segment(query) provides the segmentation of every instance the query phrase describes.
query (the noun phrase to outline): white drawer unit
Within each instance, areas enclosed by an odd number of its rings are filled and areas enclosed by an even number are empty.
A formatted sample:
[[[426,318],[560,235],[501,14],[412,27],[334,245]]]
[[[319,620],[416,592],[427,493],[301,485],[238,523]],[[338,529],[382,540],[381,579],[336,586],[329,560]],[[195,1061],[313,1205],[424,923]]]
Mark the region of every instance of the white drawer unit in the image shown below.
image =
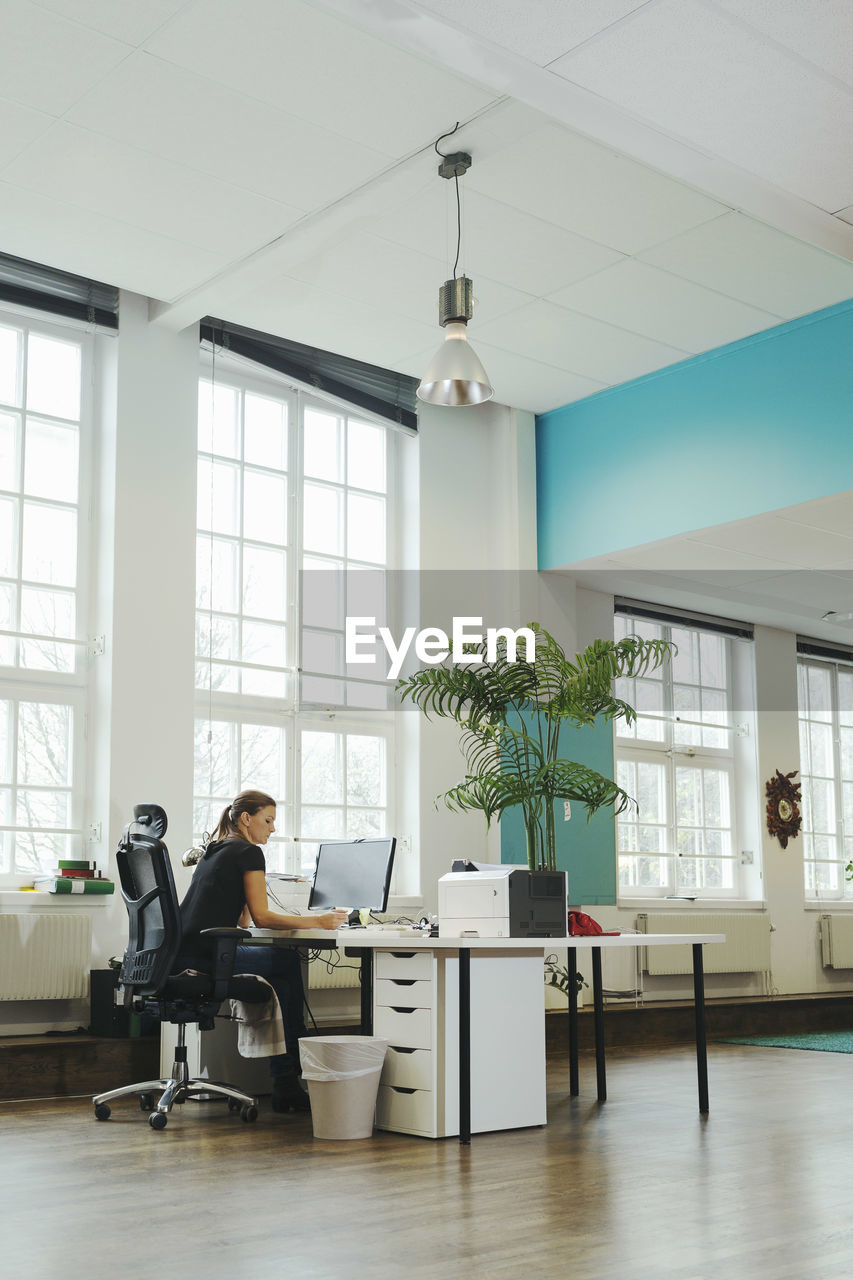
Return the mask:
[[[393,978],[374,978],[374,1002],[377,1007],[410,1008],[428,1009],[433,1007],[434,995],[434,985],[430,980]]]
[[[432,1138],[459,1135],[458,952],[442,949],[438,951],[376,951],[374,965],[374,1034],[389,1042],[377,1102],[377,1127]],[[472,1133],[545,1124],[546,1120],[545,1093],[545,1037],[541,955],[471,951],[471,1123]]]

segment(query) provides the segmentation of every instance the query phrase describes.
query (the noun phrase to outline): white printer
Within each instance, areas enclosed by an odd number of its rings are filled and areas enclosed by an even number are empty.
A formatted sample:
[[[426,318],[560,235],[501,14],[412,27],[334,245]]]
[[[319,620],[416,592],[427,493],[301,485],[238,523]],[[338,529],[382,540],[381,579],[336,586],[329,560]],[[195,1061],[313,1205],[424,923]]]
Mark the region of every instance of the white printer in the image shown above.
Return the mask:
[[[459,937],[465,935],[496,938],[511,937],[565,937],[567,932],[567,877],[564,871],[531,871],[525,866],[484,864],[466,861],[453,862],[453,870],[438,880],[439,937]]]

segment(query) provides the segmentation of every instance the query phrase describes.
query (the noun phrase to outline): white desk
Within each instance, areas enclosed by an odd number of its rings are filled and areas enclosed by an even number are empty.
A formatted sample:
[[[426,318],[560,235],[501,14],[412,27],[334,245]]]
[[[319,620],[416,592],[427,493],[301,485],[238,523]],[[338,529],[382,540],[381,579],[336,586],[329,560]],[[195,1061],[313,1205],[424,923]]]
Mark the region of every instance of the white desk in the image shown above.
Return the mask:
[[[578,1094],[577,997],[574,979],[578,952],[591,952],[593,982],[597,1081],[599,1102],[606,1100],[606,1088],[601,951],[605,948],[633,948],[687,944],[692,946],[699,1108],[703,1115],[709,1111],[704,995],[703,945],[725,942],[724,934],[623,934],[611,936],[532,939],[516,938],[429,937],[417,932],[396,933],[380,929],[356,928],[337,931],[309,930],[278,931],[254,929],[246,945],[312,946],[323,945],[345,949],[361,956],[363,974],[361,999],[362,1033],[373,1034],[373,955],[375,951],[451,953],[458,956],[459,1059],[459,1141],[464,1144],[471,1143],[471,996],[470,967],[472,951],[498,955],[542,955],[556,948],[567,948],[569,979],[570,1093]],[[542,999],[542,1017],[544,1026],[544,1003]]]

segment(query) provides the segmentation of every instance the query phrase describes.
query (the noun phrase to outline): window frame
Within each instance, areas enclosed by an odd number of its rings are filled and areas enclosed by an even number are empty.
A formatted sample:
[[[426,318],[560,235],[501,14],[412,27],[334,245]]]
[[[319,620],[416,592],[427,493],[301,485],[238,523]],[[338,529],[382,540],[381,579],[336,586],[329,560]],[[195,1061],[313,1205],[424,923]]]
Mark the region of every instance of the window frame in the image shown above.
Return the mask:
[[[394,484],[397,468],[394,428],[387,422],[333,397],[305,391],[274,371],[260,370],[249,362],[203,352],[198,386],[213,379],[216,386],[229,386],[279,399],[288,405],[287,476],[286,612],[288,689],[285,696],[268,696],[201,687],[197,679],[195,693],[195,731],[204,723],[225,721],[239,725],[268,723],[286,728],[285,792],[279,799],[277,831],[269,847],[269,868],[296,875],[310,874],[311,867],[302,858],[301,813],[302,805],[301,732],[314,730],[381,737],[386,741],[386,812],[389,832],[394,830],[395,769],[395,720],[390,705],[384,710],[363,709],[304,698],[302,687],[303,632],[301,574],[303,555],[302,491],[305,482],[303,437],[305,410],[314,408],[383,428],[385,443],[385,516],[386,564],[367,566],[388,573],[394,568],[396,515]],[[346,484],[346,479],[332,484],[343,493],[344,514],[349,491],[361,493],[363,488]],[[345,534],[343,555],[324,557],[349,568]],[[208,662],[195,644],[195,663],[200,668]],[[237,786],[252,785],[252,779],[239,779]],[[211,612],[210,607],[200,610],[196,604],[196,615]],[[195,830],[193,840],[200,840],[205,833]],[[312,558],[323,559],[323,553],[310,552]],[[199,798],[194,784],[194,811]],[[234,540],[243,543],[242,529]],[[242,455],[238,463],[242,470],[246,465]],[[196,540],[202,531],[196,521]]]
[[[617,609],[614,618],[626,620],[629,635],[634,627],[639,635],[646,626],[657,627],[663,639],[671,639],[673,629],[714,636],[725,644],[726,683],[725,712],[729,746],[723,747],[675,743],[674,728],[685,719],[676,715],[674,701],[674,680],[671,664],[664,665],[660,675],[664,703],[660,712],[638,713],[637,725],[643,719],[659,720],[663,729],[662,739],[630,737],[620,734],[621,721],[614,722],[613,733],[615,771],[618,775],[620,763],[653,764],[663,768],[665,792],[664,851],[649,856],[666,860],[668,869],[666,882],[656,885],[622,882],[622,859],[637,856],[633,850],[620,850],[619,828],[621,823],[634,821],[635,809],[625,818],[615,818],[617,881],[617,901],[621,903],[633,900],[691,899],[732,903],[748,900],[739,841],[743,820],[740,810],[738,753],[735,740],[741,729],[735,722],[735,696],[736,676],[733,637],[685,619],[643,619]],[[711,768],[727,775],[731,841],[729,854],[678,854],[678,828],[676,812],[677,769],[684,768]],[[679,886],[677,878],[678,858],[710,860],[721,856],[732,865],[732,886]]]
[[[70,758],[70,781],[58,789],[69,793],[68,824],[18,825],[15,798],[23,785],[18,779],[18,744],[16,731],[10,744],[11,763],[9,823],[0,823],[0,832],[15,836],[41,833],[63,835],[67,838],[66,856],[80,858],[87,855],[84,824],[87,799],[87,748],[88,693],[92,647],[87,635],[89,602],[91,595],[91,556],[92,466],[95,426],[95,339],[92,327],[76,321],[51,321],[34,312],[0,304],[0,326],[16,328],[22,335],[22,360],[27,361],[26,343],[29,333],[76,345],[80,352],[80,400],[78,420],[28,409],[26,364],[19,369],[20,399],[14,406],[4,402],[0,409],[18,416],[21,426],[17,490],[2,490],[18,501],[15,575],[3,580],[13,584],[16,600],[16,625],[0,638],[12,640],[15,662],[0,664],[0,700],[12,702],[16,727],[21,705],[38,701],[68,707],[71,713]],[[37,582],[24,577],[22,537],[25,500],[76,512],[76,538],[75,584],[69,587]],[[27,500],[25,478],[26,418],[62,425],[76,421],[78,476],[76,502],[33,495]],[[75,617],[73,634],[57,636],[54,641],[74,649],[73,667],[67,671],[20,665],[21,647],[29,634],[21,629],[21,595],[26,587],[73,594]],[[0,861],[0,891],[15,891],[32,883],[33,872],[14,869],[14,849],[8,871]],[[53,871],[56,862],[44,862],[42,871]]]
[[[843,727],[853,730],[853,726],[841,726],[838,679],[842,671],[853,678],[853,663],[815,657],[807,654],[797,654],[797,714],[800,757],[799,777],[801,788],[803,887],[805,906],[814,906],[828,902],[853,905],[853,881],[846,880],[845,869],[853,860],[853,848],[848,857],[844,847],[847,842],[853,843],[853,823],[848,835],[844,818],[844,792],[845,782],[842,764],[841,732]],[[830,678],[830,728],[832,744],[832,776],[816,775],[804,768],[803,737],[803,723],[811,718],[803,716],[801,672],[810,668],[826,671]],[[814,827],[809,820],[814,810],[810,782],[815,776],[832,783],[835,833],[820,833],[834,839],[838,856],[833,858],[808,857],[809,841],[814,839]],[[836,866],[840,872],[838,889],[817,889],[810,894],[808,880],[809,863],[815,869],[814,882],[817,887],[817,865]],[[853,777],[846,783],[853,788]],[[810,764],[810,749],[805,755]]]

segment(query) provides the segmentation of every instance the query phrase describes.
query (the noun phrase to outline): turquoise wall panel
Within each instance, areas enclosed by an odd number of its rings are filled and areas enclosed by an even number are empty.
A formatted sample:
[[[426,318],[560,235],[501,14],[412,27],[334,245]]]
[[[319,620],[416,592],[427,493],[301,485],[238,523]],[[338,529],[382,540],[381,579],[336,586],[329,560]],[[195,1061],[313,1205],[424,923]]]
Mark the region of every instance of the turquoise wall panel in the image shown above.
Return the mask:
[[[573,806],[571,821],[564,821],[563,805],[560,801],[555,807],[558,869],[567,871],[569,902],[577,907],[616,903],[616,870],[615,825],[612,809],[601,810],[587,823],[585,811],[578,805]],[[583,763],[610,778],[614,777],[613,738],[612,726],[602,724],[592,728],[563,727],[560,740],[560,753],[562,757]],[[502,863],[526,863],[526,842],[520,808],[506,811],[500,822]]]
[[[539,568],[556,568],[592,556],[808,501],[853,487],[853,299],[538,417],[536,435]]]

